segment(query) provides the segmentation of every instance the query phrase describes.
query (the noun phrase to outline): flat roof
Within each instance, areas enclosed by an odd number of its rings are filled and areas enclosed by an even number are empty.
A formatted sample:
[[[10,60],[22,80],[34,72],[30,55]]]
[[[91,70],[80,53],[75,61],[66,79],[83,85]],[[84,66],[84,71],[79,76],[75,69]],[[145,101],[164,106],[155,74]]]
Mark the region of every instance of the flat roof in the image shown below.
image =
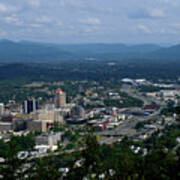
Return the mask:
[[[12,125],[12,123],[2,122],[0,122],[0,125]]]

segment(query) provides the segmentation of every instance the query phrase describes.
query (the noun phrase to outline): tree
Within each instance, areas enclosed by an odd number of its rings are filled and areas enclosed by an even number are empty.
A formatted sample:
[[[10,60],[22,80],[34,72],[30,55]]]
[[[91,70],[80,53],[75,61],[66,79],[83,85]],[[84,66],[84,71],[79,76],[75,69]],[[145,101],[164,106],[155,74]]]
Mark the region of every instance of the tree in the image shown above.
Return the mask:
[[[2,167],[1,170],[1,175],[7,180],[14,180],[21,176],[21,172],[18,171],[20,168],[22,164],[22,162],[17,158],[17,154],[19,150],[19,148],[18,144],[13,141],[9,141],[7,144],[8,150],[7,148],[7,153],[5,159],[5,163]]]
[[[176,106],[178,107],[175,107],[175,112],[177,115],[177,121],[180,121],[180,106]]]

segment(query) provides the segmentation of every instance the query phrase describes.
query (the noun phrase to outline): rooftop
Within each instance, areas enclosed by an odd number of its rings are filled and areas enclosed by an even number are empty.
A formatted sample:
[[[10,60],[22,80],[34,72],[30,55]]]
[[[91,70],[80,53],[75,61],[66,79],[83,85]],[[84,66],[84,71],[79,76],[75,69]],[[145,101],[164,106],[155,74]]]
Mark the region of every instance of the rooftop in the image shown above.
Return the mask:
[[[61,88],[58,88],[56,91],[56,93],[63,93],[63,92]]]

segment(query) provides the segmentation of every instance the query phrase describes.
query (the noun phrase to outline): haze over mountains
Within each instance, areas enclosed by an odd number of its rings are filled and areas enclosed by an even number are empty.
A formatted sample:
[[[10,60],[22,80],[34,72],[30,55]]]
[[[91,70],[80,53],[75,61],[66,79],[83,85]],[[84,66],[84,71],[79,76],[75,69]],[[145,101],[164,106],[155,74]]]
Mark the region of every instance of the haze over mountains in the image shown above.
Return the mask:
[[[176,60],[180,59],[180,45],[177,45],[166,48],[160,46],[155,44],[128,45],[119,43],[120,44],[106,44],[102,43],[90,44],[61,44],[41,43],[31,42],[25,41],[15,42],[7,40],[0,40],[0,63],[23,62],[54,62],[62,60],[67,60],[90,59],[95,59],[100,60],[104,59],[106,60],[110,60],[143,59],[160,60],[164,59],[167,60],[171,59]]]

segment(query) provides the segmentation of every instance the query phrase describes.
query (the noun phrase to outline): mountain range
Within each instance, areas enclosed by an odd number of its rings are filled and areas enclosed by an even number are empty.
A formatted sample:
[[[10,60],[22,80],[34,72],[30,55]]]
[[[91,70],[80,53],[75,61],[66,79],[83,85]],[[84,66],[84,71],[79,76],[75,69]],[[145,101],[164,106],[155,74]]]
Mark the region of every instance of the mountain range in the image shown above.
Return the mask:
[[[163,60],[180,60],[180,44],[168,47],[164,47],[154,44],[150,44],[128,45],[120,43],[114,44],[97,43],[91,44],[62,44],[40,43],[24,41],[16,42],[4,39],[6,40],[0,40],[0,63],[23,62],[57,62],[63,60],[68,60],[89,59],[87,58],[102,60],[102,59],[109,60],[117,60],[136,59],[140,59]]]

